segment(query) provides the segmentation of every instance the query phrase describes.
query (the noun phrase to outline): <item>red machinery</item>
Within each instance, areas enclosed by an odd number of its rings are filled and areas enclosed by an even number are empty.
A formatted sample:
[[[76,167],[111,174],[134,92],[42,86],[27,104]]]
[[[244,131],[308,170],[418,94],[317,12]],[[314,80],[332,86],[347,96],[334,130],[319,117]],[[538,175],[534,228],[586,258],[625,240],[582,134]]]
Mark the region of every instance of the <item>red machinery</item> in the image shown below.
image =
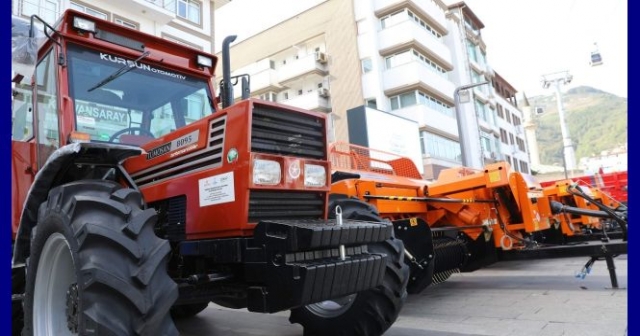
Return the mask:
[[[28,335],[127,335],[178,334],[170,317],[192,316],[205,309],[210,301],[228,307],[268,313],[291,309],[291,322],[303,324],[306,333],[381,335],[396,319],[405,299],[409,269],[403,262],[403,246],[388,223],[355,222],[332,213],[334,219],[326,221],[329,197],[327,126],[326,115],[248,98],[234,104],[229,62],[229,45],[236,37],[227,37],[223,43],[224,72],[220,97],[215,97],[214,71],[218,61],[215,56],[69,9],[53,27],[32,15],[29,36],[34,37],[34,22],[41,21],[47,37],[39,49],[27,39],[19,60],[36,68],[31,81],[14,80],[12,163],[13,256],[12,265],[12,306],[14,333]]]

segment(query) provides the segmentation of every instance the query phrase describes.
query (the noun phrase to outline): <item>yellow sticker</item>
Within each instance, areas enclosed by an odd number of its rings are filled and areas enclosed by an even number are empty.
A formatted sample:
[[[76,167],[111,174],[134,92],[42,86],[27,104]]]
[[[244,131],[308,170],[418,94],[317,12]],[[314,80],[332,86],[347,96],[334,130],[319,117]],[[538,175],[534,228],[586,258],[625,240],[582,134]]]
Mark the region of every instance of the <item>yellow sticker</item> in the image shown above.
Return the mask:
[[[410,218],[410,226],[416,226],[418,225],[417,218]]]
[[[567,192],[567,186],[560,186],[559,191],[560,194],[566,194]]]
[[[500,173],[500,171],[493,171],[489,172],[489,181],[492,183],[499,182],[501,178]]]

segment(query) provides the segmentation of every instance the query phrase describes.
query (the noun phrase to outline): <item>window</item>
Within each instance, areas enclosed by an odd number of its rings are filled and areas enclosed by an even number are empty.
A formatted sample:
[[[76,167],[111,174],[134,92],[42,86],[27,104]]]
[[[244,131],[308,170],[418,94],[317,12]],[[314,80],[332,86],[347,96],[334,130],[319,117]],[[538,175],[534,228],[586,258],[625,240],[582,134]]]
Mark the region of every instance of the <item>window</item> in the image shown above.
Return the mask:
[[[513,116],[513,125],[516,126],[520,125],[521,123],[521,122],[520,118],[514,115]]]
[[[36,71],[38,93],[38,103],[37,107],[39,127],[38,141],[42,146],[43,150],[39,154],[38,161],[42,166],[53,150],[59,147],[58,107],[57,94],[56,62],[53,51],[51,51],[37,64]],[[32,89],[30,84],[21,84],[16,84],[13,102],[12,135],[12,140],[23,141],[31,139],[34,135],[34,125],[32,97]]]
[[[187,118],[187,123],[191,123],[204,117],[209,112],[205,108],[206,92],[197,92],[184,98],[184,101],[186,102],[185,115],[186,120]]]
[[[508,139],[506,130],[505,130],[501,128],[500,131],[500,139],[502,143],[507,144],[508,144]]]
[[[200,24],[200,3],[196,1],[192,0],[177,0],[177,7],[176,16],[180,17],[190,21],[196,24]]]
[[[520,171],[518,163],[518,161],[514,156],[513,161],[513,167],[516,171]]]
[[[406,107],[415,105],[417,104],[416,95],[416,91],[413,91],[406,93],[392,97],[390,98],[391,102],[391,109],[394,110]]]
[[[482,131],[480,131],[481,146],[484,152],[492,152],[493,150],[492,137],[493,139],[492,135]]]
[[[516,142],[519,150],[523,152],[525,152],[525,141],[520,138],[516,138]]]
[[[514,144],[515,143],[513,134],[511,133],[509,133],[510,143],[510,144]]]
[[[374,99],[367,99],[366,102],[366,106],[372,108],[377,109],[377,101],[374,97]]]
[[[477,50],[477,46],[471,41],[467,39],[466,42],[467,49],[468,55],[470,59],[477,63],[478,61]]]
[[[127,27],[133,29],[138,29],[138,24],[135,23],[118,17],[114,17],[114,23]]]
[[[367,73],[371,71],[372,71],[373,67],[371,58],[366,58],[361,61],[363,74],[364,73]]]
[[[503,120],[504,118],[504,114],[503,107],[499,104],[497,104],[497,113],[498,117],[502,118]]]
[[[426,65],[428,69],[440,76],[448,80],[448,75],[447,71],[434,61],[428,57],[417,51],[411,48],[410,50],[399,53],[385,58],[385,62],[387,69],[388,69],[404,64],[414,61],[418,61],[424,65]]]
[[[298,90],[298,95],[302,95],[303,94],[303,90],[301,89]]]
[[[417,24],[427,31],[437,39],[441,39],[442,37],[443,36],[432,27],[430,25],[420,18],[415,14],[408,10],[408,14],[409,18],[413,19]]]
[[[76,130],[88,134],[93,141],[121,141],[139,145],[153,137],[163,136],[172,130],[182,127],[213,112],[211,93],[206,80],[175,72],[156,65],[141,62],[136,64],[137,71],[131,71],[118,80],[110,82],[102,87],[92,91],[87,91],[87,83],[98,83],[122,66],[112,62],[103,62],[101,52],[70,44],[68,48],[69,94],[74,105]],[[120,56],[110,55],[110,60],[117,60]]]
[[[104,12],[98,10],[91,7],[88,7],[82,4],[71,2],[70,3],[70,8],[83,12],[90,15],[101,19],[108,20],[108,14]]]
[[[28,17],[35,14],[41,17],[48,23],[52,25],[58,18],[59,14],[59,6],[60,8],[59,0],[23,0],[20,2],[21,6],[21,14]]]
[[[507,110],[505,110],[505,113],[507,122],[511,123],[511,113]]]
[[[528,163],[524,161],[520,161],[520,165],[521,171],[522,173],[529,174],[529,172]]]
[[[260,99],[269,101],[276,102],[277,100],[277,94],[273,92],[267,92],[267,93],[260,95]]]
[[[388,15],[382,18],[381,19],[381,25],[382,29],[384,29],[392,26],[406,20],[406,10],[402,10]]]
[[[445,159],[461,163],[461,153],[460,144],[456,141],[425,131],[420,131],[422,154],[432,156],[430,157],[436,158]]]
[[[283,94],[284,100],[288,100],[289,99],[289,95],[288,92],[284,92]]]
[[[491,110],[486,108],[485,104],[482,103],[477,100],[475,100],[476,113],[480,118],[491,125],[495,124],[494,123]]]
[[[426,106],[443,114],[453,118],[455,117],[452,107],[441,101],[431,96],[419,91],[412,91],[391,97],[390,96],[391,110],[395,110],[418,104]]]

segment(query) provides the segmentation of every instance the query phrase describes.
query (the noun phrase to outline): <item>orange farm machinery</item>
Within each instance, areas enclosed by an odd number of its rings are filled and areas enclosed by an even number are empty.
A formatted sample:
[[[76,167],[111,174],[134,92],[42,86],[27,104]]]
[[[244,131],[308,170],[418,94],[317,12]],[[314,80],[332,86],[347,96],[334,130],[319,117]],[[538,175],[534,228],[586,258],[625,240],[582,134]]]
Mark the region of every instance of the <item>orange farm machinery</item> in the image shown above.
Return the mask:
[[[411,268],[411,276],[408,289],[410,293],[419,293],[430,285],[446,280],[455,271],[469,272],[498,261],[504,255],[523,255],[523,251],[538,250],[544,245],[540,241],[557,226],[556,215],[579,213],[584,211],[574,206],[561,206],[551,198],[546,196],[542,187],[532,176],[511,170],[507,163],[488,164],[482,171],[461,167],[442,170],[436,182],[423,181],[415,165],[410,159],[393,154],[344,143],[334,143],[331,149],[332,173],[331,197],[358,204],[362,210],[354,214],[353,218],[388,220],[394,224],[396,236],[403,240],[405,247],[405,257]],[[586,211],[584,215],[611,216],[607,212],[599,209]]]

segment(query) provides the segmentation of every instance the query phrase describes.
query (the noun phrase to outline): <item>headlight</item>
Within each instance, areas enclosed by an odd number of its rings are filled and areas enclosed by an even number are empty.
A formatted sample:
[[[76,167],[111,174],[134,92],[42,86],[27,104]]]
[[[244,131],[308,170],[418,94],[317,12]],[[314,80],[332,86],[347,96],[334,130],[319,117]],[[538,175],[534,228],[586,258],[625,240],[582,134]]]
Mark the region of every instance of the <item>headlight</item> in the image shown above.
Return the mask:
[[[319,165],[305,164],[304,169],[304,182],[305,186],[316,187],[324,187],[326,183],[326,171],[324,167]]]
[[[82,18],[78,17],[74,17],[73,24],[74,27],[80,30],[89,32],[96,33],[96,31],[95,22]]]
[[[262,160],[258,159],[254,160],[253,167],[253,183],[257,185],[276,185],[280,183],[281,179],[281,167],[279,163],[275,161],[267,160]]]

